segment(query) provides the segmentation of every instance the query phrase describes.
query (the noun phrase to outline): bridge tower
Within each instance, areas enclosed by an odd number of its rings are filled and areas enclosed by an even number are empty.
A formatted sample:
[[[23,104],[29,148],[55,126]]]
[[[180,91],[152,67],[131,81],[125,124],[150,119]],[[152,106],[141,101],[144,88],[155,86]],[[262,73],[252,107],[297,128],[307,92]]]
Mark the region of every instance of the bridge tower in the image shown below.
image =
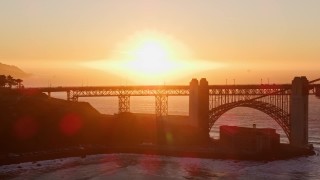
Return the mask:
[[[190,124],[199,129],[201,133],[201,137],[205,138],[209,138],[209,92],[208,81],[204,78],[202,78],[199,83],[197,79],[193,79],[190,83],[189,105],[189,114]]]
[[[309,91],[308,86],[308,82],[307,77],[304,76],[300,77],[295,77],[292,82],[292,85],[290,101],[290,143],[295,146],[303,147],[308,145],[308,97]]]
[[[202,133],[202,137],[205,139],[208,139],[209,137],[209,92],[208,81],[204,78],[203,77],[200,81],[199,90],[199,101],[199,107],[198,114],[199,112],[198,118],[198,122],[200,129]]]
[[[189,119],[190,125],[198,127],[198,123],[199,105],[199,100],[198,96],[199,92],[199,83],[197,79],[192,79],[189,86],[190,90],[189,99]]]

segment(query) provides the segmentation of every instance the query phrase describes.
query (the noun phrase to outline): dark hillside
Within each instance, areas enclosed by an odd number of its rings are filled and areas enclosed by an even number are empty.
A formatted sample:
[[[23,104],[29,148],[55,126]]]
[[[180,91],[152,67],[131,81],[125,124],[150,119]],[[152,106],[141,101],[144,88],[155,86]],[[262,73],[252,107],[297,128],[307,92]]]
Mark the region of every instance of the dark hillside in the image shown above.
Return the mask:
[[[70,102],[63,100],[48,97],[44,94],[26,94],[7,89],[2,89],[0,95],[0,144],[2,152],[32,151],[57,147],[83,144],[84,143],[94,143],[98,141],[101,131],[99,124],[103,116],[92,107],[89,103],[83,102]]]
[[[6,75],[10,75],[17,78],[23,78],[28,76],[29,74],[26,73],[22,70],[16,66],[4,64],[2,63],[0,63],[0,74]]]

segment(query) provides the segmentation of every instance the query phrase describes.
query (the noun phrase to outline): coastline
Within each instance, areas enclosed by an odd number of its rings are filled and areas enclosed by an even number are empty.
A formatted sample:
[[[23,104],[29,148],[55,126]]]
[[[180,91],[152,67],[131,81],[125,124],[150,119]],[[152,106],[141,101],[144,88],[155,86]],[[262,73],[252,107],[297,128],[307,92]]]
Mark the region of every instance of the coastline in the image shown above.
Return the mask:
[[[164,156],[183,157],[199,158],[212,159],[228,159],[237,160],[260,161],[271,161],[289,159],[297,157],[306,156],[311,156],[316,154],[314,150],[310,148],[293,148],[287,144],[281,144],[281,148],[277,152],[249,153],[238,152],[234,153],[226,152],[221,149],[213,147],[187,147],[167,146],[147,145],[125,146],[118,146],[120,145],[113,146],[91,145],[86,146],[70,147],[47,151],[33,152],[17,154],[12,154],[2,155],[0,158],[0,165],[18,164],[25,162],[35,162],[39,161],[56,159],[72,157],[79,157],[84,158],[89,155],[106,154],[113,154],[124,153],[135,154],[158,155]]]

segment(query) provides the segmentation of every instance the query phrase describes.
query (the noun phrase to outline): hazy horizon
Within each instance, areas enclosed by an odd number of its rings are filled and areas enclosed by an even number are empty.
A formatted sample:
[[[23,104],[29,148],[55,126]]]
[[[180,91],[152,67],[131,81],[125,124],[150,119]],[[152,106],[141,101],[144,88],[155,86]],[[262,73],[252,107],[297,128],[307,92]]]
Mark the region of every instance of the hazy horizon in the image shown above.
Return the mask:
[[[294,76],[307,76],[310,80],[318,78],[320,51],[320,17],[318,13],[319,1],[312,1],[304,2],[296,0],[270,1],[233,0],[221,1],[210,0],[194,1],[171,1],[149,0],[127,1],[98,1],[92,2],[81,0],[68,0],[61,2],[46,0],[21,1],[15,0],[5,0],[0,2],[0,62],[17,66],[25,71],[34,75],[31,79],[26,79],[26,84],[35,84],[74,85],[87,84],[91,85],[110,84],[186,84],[193,78],[207,77],[210,84],[244,84],[253,84],[268,83],[290,83]]]

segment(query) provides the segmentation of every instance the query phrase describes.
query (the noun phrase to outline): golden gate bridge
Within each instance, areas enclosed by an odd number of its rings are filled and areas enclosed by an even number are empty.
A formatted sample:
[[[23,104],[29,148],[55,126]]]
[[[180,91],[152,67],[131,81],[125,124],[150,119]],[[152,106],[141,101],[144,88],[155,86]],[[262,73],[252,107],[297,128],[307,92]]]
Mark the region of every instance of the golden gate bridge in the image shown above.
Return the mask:
[[[108,86],[64,87],[48,87],[24,88],[23,91],[34,91],[47,93],[49,96],[55,92],[66,92],[68,101],[77,101],[82,97],[118,97],[118,113],[130,112],[130,97],[135,96],[155,96],[155,116],[159,120],[168,116],[168,96],[189,96],[189,118],[193,119],[196,126],[202,129],[203,133],[208,135],[210,130],[221,115],[234,108],[239,107],[247,107],[255,109],[265,113],[275,120],[283,129],[291,144],[298,146],[306,146],[308,143],[308,95],[314,95],[320,98],[320,84],[315,84],[320,78],[310,81],[309,82],[305,76],[294,78],[291,84],[269,84],[247,85],[209,85],[207,80],[203,78],[199,81],[196,79],[192,79],[189,85],[170,85],[148,86]]]

